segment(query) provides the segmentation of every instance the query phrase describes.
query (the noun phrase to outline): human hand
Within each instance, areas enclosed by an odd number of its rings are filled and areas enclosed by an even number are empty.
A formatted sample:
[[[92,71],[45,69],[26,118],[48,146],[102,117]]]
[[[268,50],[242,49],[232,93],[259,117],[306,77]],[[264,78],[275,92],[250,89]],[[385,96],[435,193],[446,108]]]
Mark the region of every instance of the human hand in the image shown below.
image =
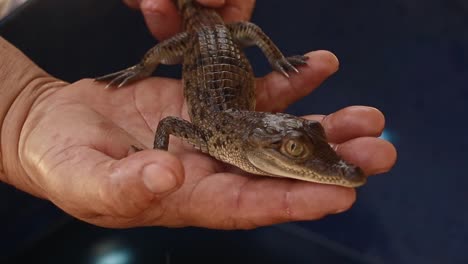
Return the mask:
[[[180,80],[161,78],[149,78],[118,89],[104,89],[105,84],[85,79],[69,85],[42,73],[40,78],[34,78],[18,97],[8,112],[2,133],[2,147],[5,181],[21,189],[51,201],[69,214],[87,222],[105,227],[166,226],[172,227],[193,226],[224,229],[243,229],[297,220],[312,220],[347,210],[355,200],[355,189],[278,178],[244,175],[237,170],[195,150],[172,136],[169,151],[149,150],[129,154],[130,145],[151,147],[158,121],[167,116],[180,116],[188,118]],[[326,116],[315,115],[306,117],[321,121],[330,140],[343,158],[361,167],[367,175],[385,172],[393,166],[396,156],[395,148],[389,143],[378,138],[384,126],[384,117],[377,109],[355,105]],[[280,111],[296,100],[308,94],[338,68],[336,57],[328,52],[317,51],[307,54],[310,58],[307,66],[302,66],[300,74],[293,74],[289,80],[275,72],[257,80],[258,111]]]
[[[122,0],[130,7],[141,10],[145,18],[146,24],[153,35],[160,40],[168,38],[181,30],[181,18],[177,11],[176,7],[171,0]],[[197,0],[200,4],[214,8],[216,8],[226,22],[242,21],[246,21],[250,19],[254,6],[256,0]]]

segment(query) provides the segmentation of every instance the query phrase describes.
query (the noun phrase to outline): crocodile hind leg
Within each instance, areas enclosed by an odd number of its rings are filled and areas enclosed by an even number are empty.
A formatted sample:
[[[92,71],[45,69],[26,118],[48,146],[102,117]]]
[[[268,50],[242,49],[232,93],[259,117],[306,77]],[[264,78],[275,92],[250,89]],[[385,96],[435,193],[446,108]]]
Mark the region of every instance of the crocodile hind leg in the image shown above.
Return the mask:
[[[305,65],[308,58],[306,56],[298,55],[289,57],[285,57],[279,49],[274,43],[261,29],[261,28],[254,24],[249,22],[236,22],[227,25],[236,42],[241,46],[246,47],[255,45],[259,47],[267,58],[274,70],[283,74],[284,76],[289,77],[288,71],[298,72],[295,66]]]
[[[183,119],[176,117],[169,116],[163,119],[159,122],[154,141],[154,149],[158,149],[167,150],[169,143],[169,136],[172,135],[178,137],[191,144],[196,148],[204,152],[207,152],[208,148],[207,149],[206,137],[202,131],[198,127],[191,123]]]
[[[166,40],[159,43],[147,52],[139,63],[123,70],[102,76],[95,78],[96,81],[110,81],[106,87],[107,88],[115,84],[119,87],[124,86],[126,83],[150,76],[152,73],[160,63],[170,65],[180,63],[188,44],[188,38],[189,34],[185,32],[176,35]]]

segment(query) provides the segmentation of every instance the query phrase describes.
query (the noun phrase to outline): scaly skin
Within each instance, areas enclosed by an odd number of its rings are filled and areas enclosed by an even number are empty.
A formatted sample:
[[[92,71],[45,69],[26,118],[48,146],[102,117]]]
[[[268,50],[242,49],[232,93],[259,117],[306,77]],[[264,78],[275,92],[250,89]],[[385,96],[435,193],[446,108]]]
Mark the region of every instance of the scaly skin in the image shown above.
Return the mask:
[[[325,184],[331,184],[349,187],[355,187],[363,185],[366,179],[361,169],[342,160],[329,145],[320,123],[285,114],[255,112],[255,88],[254,75],[250,64],[241,49],[246,46],[255,45],[261,49],[274,69],[288,78],[288,72],[298,72],[295,66],[306,64],[307,57],[302,56],[294,56],[286,58],[276,46],[260,28],[250,22],[239,22],[226,25],[215,11],[198,5],[189,0],[177,0],[177,5],[183,17],[185,31],[157,45],[147,52],[140,63],[121,71],[97,78],[97,80],[111,80],[108,86],[115,84],[122,86],[128,82],[147,77],[153,72],[159,63],[172,64],[183,62],[184,95],[187,102],[191,122],[175,117],[167,117],[160,122],[155,135],[154,148],[168,150],[169,135],[180,137],[202,151],[217,159],[236,166],[253,174],[277,177],[285,177]]]

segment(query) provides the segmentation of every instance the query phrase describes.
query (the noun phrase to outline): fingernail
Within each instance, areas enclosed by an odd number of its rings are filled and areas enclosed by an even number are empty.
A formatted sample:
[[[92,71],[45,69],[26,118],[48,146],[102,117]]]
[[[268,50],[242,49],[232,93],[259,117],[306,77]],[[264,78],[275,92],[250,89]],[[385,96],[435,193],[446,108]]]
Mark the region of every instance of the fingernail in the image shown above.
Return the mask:
[[[331,53],[332,56],[338,65],[340,64],[340,62],[337,56],[335,55],[337,54]]]
[[[339,209],[332,213],[333,214],[339,214],[344,212],[350,209],[348,208],[342,208],[340,209]]]
[[[143,170],[143,181],[146,187],[152,192],[156,194],[162,194],[168,192],[172,190],[177,186],[177,182],[176,177],[172,172],[161,166],[157,164],[150,164],[145,166]]]

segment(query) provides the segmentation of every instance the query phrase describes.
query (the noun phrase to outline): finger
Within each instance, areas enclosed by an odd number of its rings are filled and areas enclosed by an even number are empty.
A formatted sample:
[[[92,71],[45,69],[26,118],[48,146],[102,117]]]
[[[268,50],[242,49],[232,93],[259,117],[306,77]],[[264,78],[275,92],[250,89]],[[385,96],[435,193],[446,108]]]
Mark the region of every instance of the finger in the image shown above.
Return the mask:
[[[140,4],[142,0],[124,0],[122,1],[130,7],[135,9],[139,9]]]
[[[362,168],[366,175],[373,175],[388,172],[394,165],[397,158],[397,152],[394,146],[389,142],[379,138],[369,137],[361,137],[350,140],[335,147],[336,151],[346,160]]]
[[[323,125],[329,141],[335,143],[334,147],[341,156],[346,160],[362,168],[367,175],[377,174],[386,172],[392,168],[396,161],[397,155],[395,147],[390,143],[382,139],[374,138],[381,134],[383,130],[385,121],[382,113],[375,108],[362,106],[352,106],[340,110],[327,116],[321,115],[313,115],[307,116],[304,118],[320,121]]]
[[[291,74],[291,78],[286,78],[277,72],[273,72],[262,78],[257,81],[257,109],[263,111],[268,111],[279,112],[283,110],[292,103],[308,94],[316,88],[332,74],[338,70],[339,64],[338,59],[331,52],[325,51],[313,51],[305,55],[309,57],[306,65],[298,67],[299,73],[297,74]],[[276,102],[273,104],[270,102]]]
[[[248,229],[285,222],[305,220],[313,220],[321,218],[327,215],[344,211],[351,207],[355,200],[355,191],[350,188],[296,181],[287,179],[258,177],[239,180],[241,176],[224,173],[205,179],[193,191],[189,205],[184,211],[189,214],[187,218],[189,225],[204,226],[212,228],[229,229]]]
[[[377,137],[381,135],[385,125],[385,119],[383,114],[376,108],[364,106],[351,106],[342,109],[336,112],[326,116],[322,115],[315,115],[307,116],[304,118],[320,121],[324,127],[328,140],[334,143],[341,143],[354,138],[367,136],[370,137]]]
[[[254,8],[255,0],[225,0],[225,4],[219,11],[221,15],[227,23],[238,21],[246,21],[250,20],[252,13]]]
[[[38,170],[30,175],[40,175],[34,179],[51,201],[67,212],[81,219],[87,220],[104,215],[114,217],[115,222],[99,223],[106,226],[119,224],[118,219],[131,219],[176,189],[182,184],[184,175],[182,165],[179,160],[167,152],[150,150],[138,152],[127,156],[131,145],[141,146],[138,141],[121,129],[89,109],[78,105],[62,106],[58,114],[51,114],[44,117],[32,132],[25,137],[31,139],[23,144],[28,147],[25,154],[28,159],[28,168]],[[61,124],[56,126],[51,124]]]
[[[181,18],[178,12],[176,7],[171,0],[142,0],[140,7],[145,19],[147,25],[150,31],[154,36],[160,40],[166,39],[181,31]]]
[[[126,0],[126,3],[131,7],[136,6],[140,1],[140,7],[145,18],[148,28],[155,37],[161,40],[166,39],[181,31],[182,26],[180,14],[178,12],[176,7],[171,0]],[[199,0],[198,2],[210,8],[220,8],[219,12],[227,22],[246,20],[250,20],[255,0]]]

